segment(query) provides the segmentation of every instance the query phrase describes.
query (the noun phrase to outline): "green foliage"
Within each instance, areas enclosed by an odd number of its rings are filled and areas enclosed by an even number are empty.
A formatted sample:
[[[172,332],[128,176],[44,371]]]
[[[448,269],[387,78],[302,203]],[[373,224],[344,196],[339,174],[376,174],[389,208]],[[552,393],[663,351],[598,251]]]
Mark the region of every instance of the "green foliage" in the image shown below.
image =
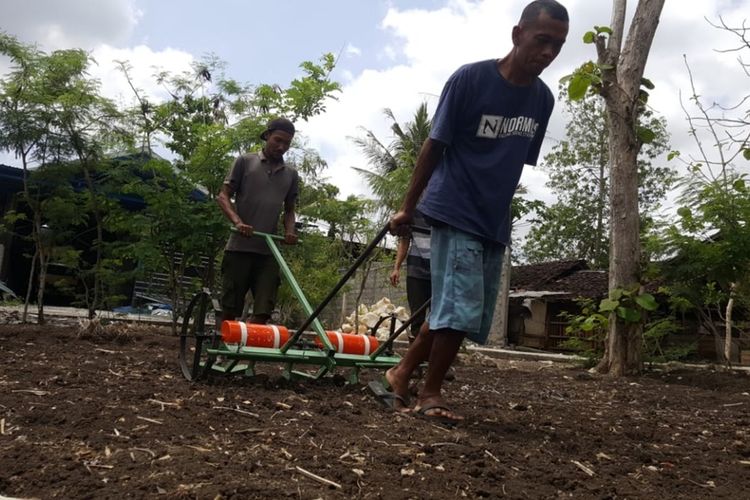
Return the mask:
[[[697,346],[696,342],[687,341],[670,341],[670,339],[676,339],[682,329],[673,316],[659,318],[645,325],[643,333],[643,352],[645,361],[652,363],[659,363],[682,360],[694,353]]]
[[[0,53],[11,58],[12,68],[0,82],[0,147],[22,158],[25,186],[22,200],[31,211],[28,216],[19,212],[5,216],[6,227],[27,223],[33,228],[32,235],[45,266],[51,261],[70,270],[78,281],[70,283],[92,313],[97,307],[117,305],[123,281],[155,272],[166,272],[170,278],[169,288],[179,310],[181,279],[189,267],[201,268],[207,259],[208,264],[200,278],[205,284],[213,284],[216,257],[227,238],[226,222],[214,202],[233,159],[238,153],[258,149],[260,134],[269,118],[281,115],[294,119],[306,119],[324,111],[327,98],[334,98],[340,86],[329,77],[336,64],[332,54],[325,54],[318,63],[306,61],[300,65],[301,73],[286,89],[271,84],[247,85],[224,77],[224,64],[211,54],[197,63],[191,71],[181,74],[159,73],[155,79],[172,94],[167,102],[152,102],[132,84],[128,61],[120,62],[120,68],[133,89],[135,105],[123,111],[99,94],[99,83],[85,73],[91,61],[86,52],[76,49],[44,53],[0,32]],[[298,165],[303,179],[303,199],[308,187],[321,185],[317,177],[326,164],[316,153],[306,150],[298,139],[290,159]],[[348,199],[342,209],[328,217],[340,225],[337,231],[346,231],[362,222],[362,205]],[[178,156],[173,164],[158,158],[151,150],[157,137],[165,137],[166,146]],[[124,195],[145,201],[145,209],[126,213],[116,198]],[[310,244],[307,251],[319,250],[320,255],[304,257],[310,261],[333,262],[330,250]],[[194,201],[197,188],[207,197],[207,203]],[[112,161],[112,151],[128,152]],[[52,237],[42,241],[42,226]]]
[[[636,134],[641,143],[645,144],[649,144],[653,143],[656,138],[656,133],[651,128],[639,126],[636,131]]]
[[[609,315],[614,312],[621,320],[631,323],[643,323],[643,343],[642,352],[647,362],[662,362],[682,360],[694,352],[696,347],[695,342],[680,340],[682,328],[676,320],[675,315],[680,313],[684,304],[680,298],[670,296],[665,288],[659,292],[669,297],[669,314],[658,314],[659,305],[653,295],[646,293],[639,293],[635,290],[614,289],[609,296],[598,303],[590,299],[579,299],[580,314],[564,313],[560,315],[569,322],[565,332],[570,337],[562,344],[566,348],[571,349],[584,358],[584,366],[589,367],[595,366],[602,357],[610,320]],[[648,315],[654,315],[653,320],[646,320]]]
[[[523,247],[526,258],[533,263],[549,260],[585,258],[594,268],[607,268],[609,259],[609,195],[610,191],[609,172],[609,128],[602,97],[590,95],[579,101],[568,100],[561,86],[560,96],[564,101],[569,121],[566,127],[566,138],[554,146],[540,165],[549,175],[547,185],[557,197],[556,202],[537,211]],[[668,166],[654,165],[656,159],[667,150],[668,136],[663,118],[654,116],[649,110],[644,110],[639,117],[640,126],[654,137],[642,148],[638,159],[639,179],[639,203],[642,216],[641,227],[645,230],[651,226],[648,215],[656,211],[673,183],[676,173]]]
[[[592,61],[587,61],[577,68],[572,74],[562,78],[560,83],[567,83],[567,98],[571,101],[579,101],[585,97],[590,88],[596,90],[600,88],[602,81],[601,74],[602,68],[596,63]]]
[[[677,219],[666,231],[665,237],[666,252],[676,256],[664,270],[676,293],[685,297],[696,307],[703,309],[708,317],[708,309],[713,309],[717,314],[728,298],[731,283],[741,284],[747,282],[750,263],[750,200],[747,190],[747,176],[727,168],[723,174],[714,179],[707,178],[699,171],[682,183],[683,191],[677,213]]]
[[[79,49],[59,50],[46,54],[3,33],[0,37],[0,52],[10,57],[13,65],[10,72],[0,81],[0,148],[15,153],[20,159],[24,172],[24,189],[20,199],[30,211],[31,237],[35,245],[35,258],[38,262],[38,303],[42,306],[46,269],[52,257],[57,254],[55,246],[58,242],[42,233],[62,234],[74,223],[78,213],[92,213],[95,236],[89,246],[91,267],[81,270],[85,300],[91,314],[102,303],[107,245],[103,238],[105,203],[99,185],[106,180],[106,172],[101,171],[95,176],[105,149],[122,143],[118,109],[99,94],[99,83],[85,72],[91,61],[87,53]],[[56,183],[72,178],[82,180],[86,195],[63,193]],[[60,177],[54,177],[61,171],[50,166],[66,164],[73,170]],[[36,177],[46,177],[38,184],[29,174],[34,167]],[[71,208],[65,201],[75,200]]]
[[[292,81],[283,99],[283,108],[290,109],[292,117],[306,119],[325,111],[326,98],[333,97],[334,93],[340,90],[340,85],[330,80],[330,74],[335,66],[335,58],[330,52],[321,57],[320,64],[315,64],[309,61],[303,62],[300,66],[303,70],[305,76]]]
[[[596,94],[602,93],[605,73],[616,69],[613,65],[587,61],[577,68],[570,74],[563,77],[559,82],[567,84],[567,97],[572,101],[577,101],[585,98],[588,92]],[[612,34],[611,28],[607,27],[594,26],[594,30],[584,33],[582,41],[586,44],[599,44],[603,47],[606,42],[605,37]],[[655,87],[652,81],[645,77],[641,79],[641,88],[639,92],[639,103],[642,109],[648,101],[649,95],[648,90],[653,90]],[[634,132],[642,143],[647,144],[655,137],[638,127]]]
[[[727,315],[727,305],[731,299],[742,308],[750,301],[750,201],[747,188],[747,174],[741,161],[750,159],[747,140],[750,133],[750,122],[746,109],[742,104],[747,96],[738,105],[727,105],[713,101],[705,101],[698,91],[690,73],[691,93],[688,106],[684,106],[695,148],[693,155],[681,159],[687,168],[687,173],[680,181],[677,215],[664,232],[663,253],[671,258],[662,268],[674,297],[679,297],[685,307],[700,318],[703,327],[717,336],[724,336],[725,326],[733,327],[737,318]],[[724,25],[723,29],[744,39],[742,30],[735,30]],[[750,47],[744,42],[731,51],[747,51]]]
[[[177,74],[161,73],[158,80],[171,91],[172,100],[146,108],[145,118],[133,124],[144,136],[150,132],[143,124],[159,124],[158,130],[167,136],[166,146],[178,155],[175,172],[166,164],[151,162],[155,177],[142,185],[137,182],[129,186],[134,194],[143,197],[149,207],[137,218],[128,218],[122,222],[133,227],[123,229],[141,235],[136,238],[140,246],[131,250],[140,257],[141,272],[159,271],[175,274],[170,283],[179,286],[178,275],[201,261],[208,261],[207,268],[200,267],[202,286],[214,287],[217,261],[228,234],[226,222],[223,215],[213,202],[217,198],[227,172],[238,153],[259,150],[262,144],[259,136],[270,117],[281,115],[294,119],[306,119],[325,110],[324,101],[339,90],[339,85],[328,78],[335,62],[331,54],[325,54],[319,65],[305,60],[301,65],[304,75],[292,81],[287,90],[272,84],[246,85],[224,77],[224,63],[211,55],[201,61],[189,73]],[[297,166],[303,179],[300,200],[308,199],[308,187],[317,183],[316,177],[326,165],[316,153],[305,148],[300,138],[296,136],[294,145],[287,157],[287,162]],[[190,201],[192,190],[199,186],[208,198],[208,203],[197,203]],[[181,267],[171,263],[176,255],[181,255]],[[140,227],[151,227],[145,235]],[[305,211],[304,200],[299,208]]]
[[[568,339],[562,343],[562,347],[572,350],[585,359],[583,365],[588,368],[596,365],[603,353],[603,344],[607,333],[609,322],[607,315],[601,314],[595,301],[591,299],[580,298],[577,302],[580,309],[580,314],[561,313],[561,317],[569,322],[565,330]]]
[[[317,307],[340,279],[342,264],[349,261],[338,241],[330,238],[315,231],[304,231],[300,233],[303,242],[294,246],[283,246],[281,250],[290,269],[312,307]],[[307,314],[301,308],[288,283],[282,280],[282,285],[279,291],[277,306],[281,313],[281,324],[298,325],[307,318]]]
[[[610,290],[610,296],[602,300],[599,307],[599,312],[606,313],[615,313],[618,318],[628,323],[640,323],[648,312],[654,311],[659,307],[654,298],[651,294],[639,292],[640,285],[629,290],[621,289]]]

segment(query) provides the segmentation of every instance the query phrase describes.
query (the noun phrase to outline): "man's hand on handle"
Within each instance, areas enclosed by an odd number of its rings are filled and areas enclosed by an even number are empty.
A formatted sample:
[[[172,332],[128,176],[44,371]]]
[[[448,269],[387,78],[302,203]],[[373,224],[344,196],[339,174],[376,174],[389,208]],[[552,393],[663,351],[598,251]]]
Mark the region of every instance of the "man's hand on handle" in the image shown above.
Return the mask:
[[[391,234],[401,237],[407,237],[410,233],[410,225],[413,219],[413,213],[404,211],[402,210],[393,215],[389,223]]]
[[[235,227],[240,234],[246,237],[249,237],[253,235],[254,230],[252,226],[244,223],[241,220],[236,222],[234,227]]]
[[[293,233],[286,233],[284,239],[284,243],[288,245],[295,245],[298,241],[298,235]]]

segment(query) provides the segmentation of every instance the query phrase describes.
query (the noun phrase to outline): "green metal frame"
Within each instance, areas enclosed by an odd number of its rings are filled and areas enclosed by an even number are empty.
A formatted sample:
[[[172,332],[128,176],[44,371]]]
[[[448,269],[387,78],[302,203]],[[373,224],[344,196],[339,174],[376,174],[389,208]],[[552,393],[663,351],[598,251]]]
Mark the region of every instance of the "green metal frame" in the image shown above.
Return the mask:
[[[219,338],[219,325],[215,325],[214,331],[209,334],[201,334],[206,338],[210,338],[213,342],[196,342],[196,348],[208,356],[209,362],[197,361],[199,356],[195,356],[195,362],[209,370],[225,374],[242,373],[247,376],[255,376],[255,363],[265,361],[286,364],[284,376],[288,378],[303,378],[318,379],[338,367],[352,368],[348,381],[352,383],[358,383],[359,371],[363,368],[388,368],[397,364],[401,357],[383,354],[401,332],[408,326],[409,322],[405,323],[397,332],[393,331],[388,340],[380,345],[373,353],[366,355],[345,354],[336,352],[317,316],[324,307],[385,235],[387,231],[386,226],[367,248],[337,286],[316,310],[312,308],[274,241],[283,239],[281,236],[257,232],[253,234],[264,238],[298,301],[309,317],[302,328],[310,326],[314,334],[322,343],[322,349],[301,349],[297,344],[305,332],[301,329],[293,332],[288,341],[280,348],[266,348],[246,346],[239,348],[225,344]],[[313,374],[293,369],[295,365],[318,366],[321,367]],[[203,374],[206,370],[198,370],[195,372]],[[191,320],[186,316],[185,323]],[[183,327],[183,332],[189,330]]]

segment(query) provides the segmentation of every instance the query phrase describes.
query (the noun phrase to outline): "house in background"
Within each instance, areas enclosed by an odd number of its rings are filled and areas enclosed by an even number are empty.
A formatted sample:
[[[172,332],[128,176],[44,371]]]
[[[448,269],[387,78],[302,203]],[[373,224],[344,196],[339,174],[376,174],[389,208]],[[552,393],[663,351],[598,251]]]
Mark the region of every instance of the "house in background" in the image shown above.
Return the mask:
[[[577,302],[578,298],[590,298],[598,301],[607,296],[608,290],[608,275],[606,271],[591,270],[585,260],[567,260],[528,265],[515,266],[512,268],[509,299],[508,330],[508,344],[533,348],[551,350],[561,350],[560,344],[567,338],[565,334],[566,320],[560,317],[561,313],[577,314],[581,311]]]

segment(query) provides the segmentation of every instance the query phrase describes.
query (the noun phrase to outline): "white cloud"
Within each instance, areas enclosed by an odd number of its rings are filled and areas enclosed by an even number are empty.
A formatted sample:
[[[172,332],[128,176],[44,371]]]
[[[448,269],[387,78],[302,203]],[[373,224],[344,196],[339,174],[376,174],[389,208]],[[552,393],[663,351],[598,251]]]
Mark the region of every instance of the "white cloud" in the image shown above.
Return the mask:
[[[362,53],[361,49],[351,44],[347,44],[345,48],[344,52],[348,57],[360,56]]]
[[[130,47],[125,46],[142,14],[137,8],[134,0],[111,0],[93,3],[88,0],[36,0],[23,2],[0,2],[0,15],[4,29],[24,43],[36,43],[40,49],[47,52],[74,47],[87,50],[95,62],[88,69],[91,76],[100,80],[102,95],[113,99],[123,105],[134,104],[135,98],[123,73],[119,71],[116,61],[128,61],[133,85],[146,97],[154,101],[165,99],[168,95],[165,89],[157,84],[154,74],[158,71],[177,73],[190,70],[194,57],[186,52],[170,48],[156,51],[145,45]],[[4,75],[9,68],[8,58],[0,58],[0,75]],[[2,161],[12,161],[8,155]]]
[[[123,48],[143,13],[136,7],[135,0],[111,0],[93,3],[88,0],[36,0],[22,2],[0,1],[0,16],[4,29],[24,43],[35,43],[46,52],[74,47],[87,50],[96,62],[89,68],[90,75],[101,80],[103,95],[128,104],[133,101],[133,94],[124,76],[117,68],[116,60],[129,61],[134,85],[152,99],[164,98],[168,94],[158,86],[153,76],[157,69],[178,73],[189,69],[194,56],[185,52],[169,48],[159,51],[155,51],[144,45]],[[0,61],[0,73],[8,70],[8,59]]]
[[[313,118],[305,128],[305,133],[329,161],[331,178],[340,186],[344,194],[368,192],[362,180],[349,168],[353,165],[367,167],[365,160],[346,137],[359,134],[358,127],[368,128],[384,141],[391,140],[390,126],[381,109],[390,107],[401,122],[409,120],[420,101],[427,99],[432,108],[446,78],[461,64],[482,59],[505,56],[510,47],[510,32],[526,1],[481,1],[453,0],[437,10],[403,10],[391,7],[379,25],[392,36],[378,55],[378,61],[390,60],[399,62],[381,70],[365,70],[346,80],[339,101],[330,104],[326,115]],[[704,17],[715,20],[720,13],[727,19],[742,19],[750,4],[747,0],[697,0],[687,7],[681,2],[666,2],[645,74],[656,84],[651,100],[652,108],[667,118],[674,148],[686,150],[692,147],[679,98],[682,91],[684,100],[689,93],[689,81],[681,54],[687,54],[695,73],[695,81],[700,93],[718,98],[745,96],[748,79],[741,72],[733,54],[717,54],[714,49],[728,47],[731,38],[708,25]],[[571,23],[568,41],[560,56],[542,76],[556,94],[558,80],[584,61],[595,58],[594,46],[582,44],[582,34],[595,25],[609,25],[611,3],[586,0],[570,0],[564,3],[570,11]],[[545,174],[537,169],[527,168],[522,179],[532,196],[551,202],[550,194],[544,186]],[[547,134],[556,138],[563,138],[565,119],[558,105]],[[543,154],[554,144],[547,141]],[[634,2],[630,2],[630,15],[634,9]]]
[[[382,19],[374,20],[388,39],[378,48],[348,44],[334,76],[344,85],[338,101],[329,102],[327,113],[299,126],[300,130],[330,163],[329,178],[341,188],[343,195],[368,192],[364,182],[350,167],[367,167],[365,160],[348,137],[359,135],[363,126],[387,142],[392,139],[388,121],[381,111],[388,106],[400,122],[409,121],[418,105],[426,99],[432,112],[445,80],[459,65],[478,60],[505,56],[510,48],[510,32],[527,0],[446,0],[441,7],[434,9],[400,9],[395,1]],[[89,0],[39,0],[18,2],[0,1],[0,16],[2,27],[26,42],[38,41],[43,50],[81,46],[90,51],[99,64],[91,68],[92,75],[101,79],[104,94],[126,103],[132,102],[132,94],[122,74],[115,70],[114,60],[130,60],[135,85],[153,98],[164,97],[164,90],[157,86],[153,77],[155,67],[172,72],[187,70],[193,60],[193,55],[174,49],[155,50],[146,45],[127,46],[141,15],[134,0],[111,0],[96,3],[95,8]],[[685,2],[666,2],[645,74],[656,84],[651,101],[653,108],[667,118],[674,148],[686,151],[692,148],[679,98],[680,90],[685,97],[689,92],[689,82],[682,56],[687,53],[699,93],[712,99],[731,102],[746,94],[748,79],[740,70],[733,54],[719,54],[714,49],[734,47],[737,40],[709,26],[704,17],[717,21],[719,13],[728,21],[743,20],[750,9],[750,0],[693,0],[687,8]],[[611,3],[591,0],[564,0],[571,16],[570,35],[562,53],[542,77],[556,93],[558,80],[582,62],[595,57],[593,46],[582,44],[581,35],[595,25],[609,24]],[[532,195],[549,202],[543,171],[527,168],[522,179]],[[565,121],[559,105],[547,131],[551,137],[563,138]],[[371,68],[359,69],[372,60]],[[548,140],[543,153],[553,144]],[[631,15],[636,2],[630,1]]]
[[[41,0],[13,1],[7,0],[0,3],[0,17],[3,29],[27,43],[38,43],[43,50],[51,50],[75,47],[86,49],[92,49],[103,43],[117,44],[126,40],[142,15],[135,5],[135,0],[109,0],[101,2],[93,2],[89,0]]]

